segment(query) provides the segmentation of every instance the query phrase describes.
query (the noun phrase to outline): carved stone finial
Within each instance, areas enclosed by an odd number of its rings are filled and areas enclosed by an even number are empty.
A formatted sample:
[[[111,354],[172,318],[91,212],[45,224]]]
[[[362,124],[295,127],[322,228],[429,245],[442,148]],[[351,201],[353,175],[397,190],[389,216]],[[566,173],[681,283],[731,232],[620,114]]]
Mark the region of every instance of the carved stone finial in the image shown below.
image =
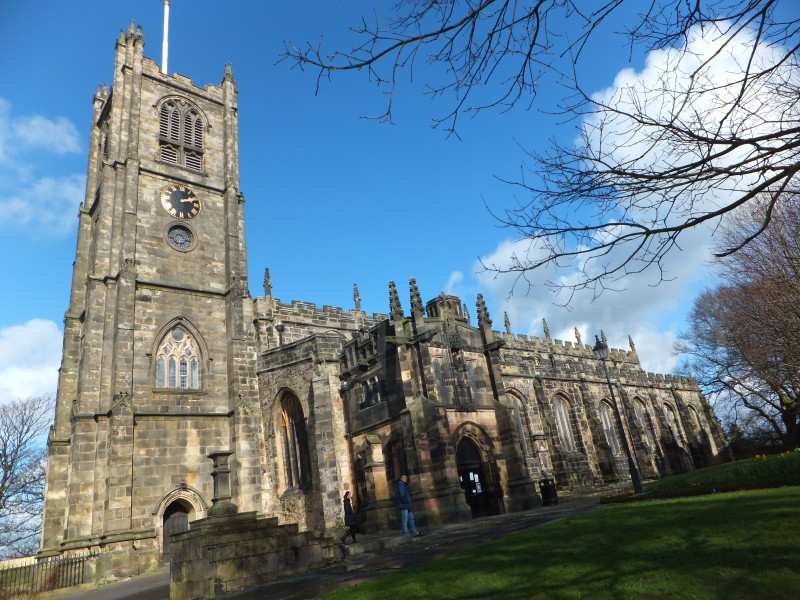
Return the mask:
[[[469,325],[470,322],[470,315],[466,303],[463,303],[463,315]]]
[[[353,285],[354,291],[354,297],[353,295],[355,306],[355,310],[357,311],[361,311],[361,298],[356,284]]]
[[[403,318],[403,312],[401,304],[397,293],[396,286],[394,281],[390,281],[389,288],[390,286],[390,314],[392,318]]]
[[[233,73],[231,64],[227,62],[225,69],[222,83],[230,82],[232,85],[235,92],[238,93],[238,88],[235,81]]]
[[[142,25],[140,25],[137,27],[134,20],[131,20],[127,33],[121,31],[120,37],[117,43],[125,43],[128,39],[139,40],[143,41]]]
[[[583,347],[580,333],[577,327],[574,328],[574,333],[578,347]]]
[[[506,333],[511,334],[511,327],[509,318],[507,312],[504,311],[504,323],[506,331]]]
[[[265,297],[271,297],[272,293],[272,285],[270,273],[269,268],[266,268],[265,271],[264,281]]]
[[[549,328],[545,319],[544,318],[542,319],[544,335],[545,339],[550,339],[550,333]]]
[[[478,323],[479,326],[484,325],[491,326],[492,322],[485,304],[482,294],[478,294],[476,303]]]
[[[631,351],[636,352],[636,348],[635,347],[634,342],[631,336],[629,334],[628,338],[629,344]]]
[[[600,337],[601,339],[606,346],[608,346],[607,340],[603,330],[601,328]]]
[[[411,277],[409,281],[410,286],[410,290],[411,312],[413,317],[415,317],[424,315],[424,309],[420,294],[417,286],[415,278]]]

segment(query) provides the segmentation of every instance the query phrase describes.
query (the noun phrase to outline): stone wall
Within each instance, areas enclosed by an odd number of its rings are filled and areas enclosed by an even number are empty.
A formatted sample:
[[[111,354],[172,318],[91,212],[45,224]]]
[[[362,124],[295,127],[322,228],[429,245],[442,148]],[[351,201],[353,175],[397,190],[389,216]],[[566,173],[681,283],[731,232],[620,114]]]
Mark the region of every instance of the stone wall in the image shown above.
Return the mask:
[[[317,531],[299,532],[297,525],[278,525],[278,518],[265,518],[252,512],[206,518],[193,523],[190,531],[173,535],[173,556],[170,568],[170,600],[199,600],[230,593],[326,565],[340,559],[333,537],[325,537]]]

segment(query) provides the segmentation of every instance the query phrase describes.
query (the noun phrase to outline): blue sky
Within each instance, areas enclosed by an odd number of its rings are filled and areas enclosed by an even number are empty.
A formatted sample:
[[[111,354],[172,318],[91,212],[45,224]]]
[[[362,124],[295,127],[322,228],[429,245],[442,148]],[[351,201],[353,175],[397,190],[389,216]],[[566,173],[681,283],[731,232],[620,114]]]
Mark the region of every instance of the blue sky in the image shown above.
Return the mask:
[[[551,83],[541,89],[534,109],[483,113],[475,119],[461,119],[460,140],[430,127],[432,117],[446,112],[453,98],[434,100],[424,94],[420,81],[402,81],[394,103],[395,125],[361,118],[382,113],[386,97],[360,73],[343,74],[324,84],[315,96],[315,73],[276,63],[285,40],[317,42],[322,34],[328,47],[348,46],[348,26],[356,24],[370,3],[357,1],[285,2],[174,0],[171,6],[169,72],[186,75],[198,86],[221,82],[225,63],[231,62],[239,89],[241,186],[244,194],[251,294],[262,295],[264,267],[270,267],[274,295],[283,301],[300,300],[353,309],[353,283],[358,284],[364,311],[388,312],[388,281],[395,280],[408,312],[408,278],[415,277],[425,301],[444,291],[461,296],[474,318],[475,294],[483,292],[497,330],[503,329],[503,311],[508,312],[514,332],[542,336],[542,318],[547,318],[552,336],[571,340],[574,326],[588,343],[602,327],[612,346],[625,348],[632,335],[646,370],[668,372],[675,367],[671,344],[704,277],[707,239],[690,242],[670,266],[674,281],[653,288],[654,276],[646,275],[627,282],[625,292],[605,294],[593,303],[579,296],[570,311],[558,307],[544,286],[517,290],[509,300],[510,279],[482,272],[477,258],[501,258],[515,247],[514,232],[496,227],[483,202],[497,210],[515,203],[515,190],[497,179],[517,179],[525,150],[545,149],[548,138],[574,139],[576,123],[562,124],[544,111],[554,108],[564,90]],[[115,40],[132,18],[143,27],[146,56],[160,62],[163,12],[160,0],[69,3],[43,0],[36,3],[6,2],[0,10],[0,287],[0,398],[55,391],[61,349],[62,319],[68,305],[79,203],[83,200],[92,97],[98,84],[112,81]],[[645,69],[645,56],[630,57],[622,41],[603,32],[582,64],[585,88],[598,93],[614,85],[616,78]]]

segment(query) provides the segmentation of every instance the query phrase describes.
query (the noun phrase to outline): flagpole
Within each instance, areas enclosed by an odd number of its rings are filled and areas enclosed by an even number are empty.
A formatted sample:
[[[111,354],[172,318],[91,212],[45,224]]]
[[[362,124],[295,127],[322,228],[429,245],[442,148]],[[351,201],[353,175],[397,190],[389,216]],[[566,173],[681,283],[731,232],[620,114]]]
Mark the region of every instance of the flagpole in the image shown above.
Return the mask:
[[[168,74],[168,44],[169,22],[169,10],[170,4],[169,0],[164,0],[164,20],[163,33],[162,56],[162,65],[161,72],[164,74]]]

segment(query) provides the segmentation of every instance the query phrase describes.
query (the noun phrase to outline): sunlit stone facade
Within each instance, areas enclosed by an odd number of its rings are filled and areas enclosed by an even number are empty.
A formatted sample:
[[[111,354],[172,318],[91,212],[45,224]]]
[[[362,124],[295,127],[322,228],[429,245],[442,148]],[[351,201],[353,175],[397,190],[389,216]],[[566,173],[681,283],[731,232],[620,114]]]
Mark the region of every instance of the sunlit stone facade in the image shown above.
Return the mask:
[[[237,89],[231,69],[226,67],[221,83],[198,88],[187,77],[163,75],[154,61],[144,58],[142,32],[133,25],[117,39],[113,85],[100,88],[94,97],[86,196],[82,205],[54,423],[50,436],[42,556],[101,550],[106,570],[115,575],[135,574],[170,559],[170,533],[182,531],[209,512],[215,501],[210,453],[230,455],[230,500],[240,512],[254,511],[303,530],[330,531],[341,527],[341,495],[351,489],[364,529],[397,528],[396,480],[407,471],[420,525],[438,524],[540,506],[537,482],[552,477],[561,488],[628,481],[628,466],[621,449],[625,435],[644,477],[657,477],[709,464],[723,447],[719,426],[693,380],[642,373],[636,350],[612,350],[610,364],[624,427],[618,431],[607,383],[589,345],[497,332],[480,295],[471,321],[460,299],[442,294],[424,305],[415,281],[409,282],[406,309],[393,282],[387,292],[388,314],[365,314],[355,290],[353,310],[274,299],[268,274],[261,297],[250,296],[244,229],[244,197],[239,188]]]

